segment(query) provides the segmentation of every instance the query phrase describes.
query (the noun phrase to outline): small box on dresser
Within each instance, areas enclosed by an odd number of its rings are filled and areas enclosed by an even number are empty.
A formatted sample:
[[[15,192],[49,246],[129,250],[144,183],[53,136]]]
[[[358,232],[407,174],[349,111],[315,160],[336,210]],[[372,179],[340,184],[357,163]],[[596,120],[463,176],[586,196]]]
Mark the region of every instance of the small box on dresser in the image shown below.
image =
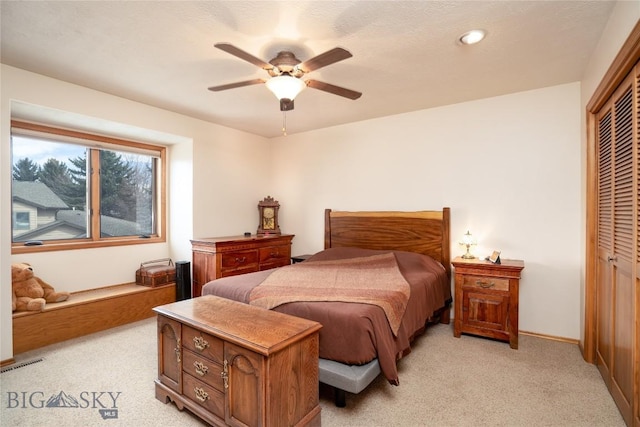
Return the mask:
[[[509,342],[511,348],[518,349],[519,280],[524,266],[524,261],[518,260],[501,260],[501,264],[495,264],[488,261],[476,259],[465,259],[458,257],[451,262],[455,268],[455,289],[454,304],[455,308],[454,331],[454,337],[460,337],[462,332]]]

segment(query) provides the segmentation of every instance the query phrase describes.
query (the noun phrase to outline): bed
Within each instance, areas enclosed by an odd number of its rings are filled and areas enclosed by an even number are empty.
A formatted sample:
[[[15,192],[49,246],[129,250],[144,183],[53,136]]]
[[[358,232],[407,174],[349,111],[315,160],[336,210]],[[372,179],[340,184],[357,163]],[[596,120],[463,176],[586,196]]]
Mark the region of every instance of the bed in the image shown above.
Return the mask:
[[[338,391],[360,392],[380,371],[392,385],[399,385],[396,361],[409,353],[412,340],[431,322],[449,322],[449,308],[451,303],[449,233],[450,209],[444,208],[438,211],[369,211],[353,212],[325,210],[324,250],[317,253],[304,262],[280,268],[218,279],[208,283],[203,288],[202,295],[214,295],[256,305],[269,301],[265,308],[316,321],[323,325],[320,334],[320,381],[336,387]],[[386,293],[364,290],[368,297],[354,302],[319,297],[313,279],[309,289],[303,279],[341,265],[353,275],[346,274],[346,278],[361,278],[375,287],[378,276],[395,282],[398,288],[388,292],[392,300],[369,300],[368,296],[387,298]],[[342,292],[342,287],[337,285],[324,295]],[[308,300],[298,295],[308,288]],[[372,272],[366,272],[361,266],[372,265]],[[336,403],[344,399],[344,395],[336,394]],[[351,295],[357,291],[349,288],[343,291]],[[281,295],[294,297],[280,301]],[[401,299],[406,296],[403,307],[397,300]],[[336,276],[343,276],[342,270],[336,270]],[[274,286],[271,294],[266,293],[270,286]],[[394,265],[404,280],[398,278]]]

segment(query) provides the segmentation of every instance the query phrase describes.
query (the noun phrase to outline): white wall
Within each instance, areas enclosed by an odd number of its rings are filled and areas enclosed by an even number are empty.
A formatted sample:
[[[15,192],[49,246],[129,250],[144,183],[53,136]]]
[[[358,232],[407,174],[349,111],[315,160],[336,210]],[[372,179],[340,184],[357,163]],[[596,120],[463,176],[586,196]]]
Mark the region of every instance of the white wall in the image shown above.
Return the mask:
[[[586,231],[586,154],[587,150],[586,127],[586,107],[605,74],[634,27],[640,19],[640,1],[619,1],[613,10],[596,48],[591,57],[582,79],[581,90],[581,168],[582,176],[581,183],[582,229]],[[584,321],[585,283],[584,279],[585,259],[583,256],[580,300],[581,311],[580,315],[581,323],[580,337],[584,340]],[[585,232],[581,243],[581,253],[586,254]]]
[[[23,261],[32,263],[37,274],[60,290],[75,291],[133,281],[140,262],[169,256],[175,260],[191,260],[190,238],[212,235],[239,234],[246,230],[255,230],[257,223],[257,202],[270,191],[267,169],[270,165],[262,160],[268,155],[268,142],[263,138],[223,127],[14,68],[3,65],[0,71],[1,82],[0,115],[0,302],[0,361],[12,358],[12,332],[10,302],[10,263]],[[145,132],[152,138],[160,135],[169,142],[168,187],[168,238],[167,243],[15,255],[11,255],[11,198],[10,119],[12,103],[40,105],[46,110],[87,121],[118,124],[119,132],[133,129],[144,138]]]
[[[502,250],[504,258],[524,259],[526,264],[520,288],[520,330],[576,339],[579,337],[580,243],[580,84],[573,83],[564,85],[356,123],[280,138],[274,141],[273,162],[277,195],[281,204],[280,221],[283,231],[297,234],[293,244],[295,254],[313,252],[323,248],[323,209],[328,208],[343,210],[413,210],[451,207],[453,256],[464,253],[458,243],[467,228],[478,237],[479,244],[474,252],[485,257],[494,249]]]

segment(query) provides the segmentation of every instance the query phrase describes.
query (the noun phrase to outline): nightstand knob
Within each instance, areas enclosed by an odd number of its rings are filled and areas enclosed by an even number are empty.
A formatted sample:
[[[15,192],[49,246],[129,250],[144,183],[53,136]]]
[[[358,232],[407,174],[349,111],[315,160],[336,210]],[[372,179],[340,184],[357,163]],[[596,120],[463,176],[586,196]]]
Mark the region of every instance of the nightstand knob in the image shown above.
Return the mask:
[[[615,261],[613,262],[617,261],[617,257],[613,256],[607,256],[607,261],[610,262]]]

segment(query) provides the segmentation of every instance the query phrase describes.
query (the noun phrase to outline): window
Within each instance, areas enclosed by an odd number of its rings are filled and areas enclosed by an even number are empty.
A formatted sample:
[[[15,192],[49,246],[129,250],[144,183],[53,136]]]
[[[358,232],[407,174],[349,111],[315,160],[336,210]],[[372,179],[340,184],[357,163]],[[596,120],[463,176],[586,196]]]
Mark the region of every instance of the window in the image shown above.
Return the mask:
[[[33,250],[69,249],[75,247],[91,247],[164,241],[164,168],[165,148],[163,147],[17,121],[13,121],[11,138],[12,160],[12,195],[13,243],[14,253]],[[24,245],[28,242],[37,242],[37,245]]]
[[[30,224],[30,212],[23,212],[17,211],[14,212],[13,229],[17,231],[22,230],[29,230]]]

